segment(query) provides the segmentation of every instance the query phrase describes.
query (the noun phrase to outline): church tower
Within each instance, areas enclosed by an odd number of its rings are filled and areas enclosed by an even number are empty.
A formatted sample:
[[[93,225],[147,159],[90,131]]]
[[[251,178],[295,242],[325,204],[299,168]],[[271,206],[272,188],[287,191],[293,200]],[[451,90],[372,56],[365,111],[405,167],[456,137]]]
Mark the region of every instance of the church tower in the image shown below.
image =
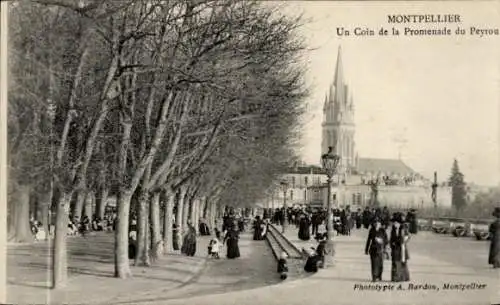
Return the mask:
[[[329,146],[335,147],[335,153],[341,156],[341,162],[339,168],[339,172],[350,173],[357,165],[357,161],[355,149],[354,135],[355,131],[354,118],[354,111],[353,98],[349,88],[345,81],[344,77],[342,59],[342,51],[340,45],[338,49],[336,67],[333,82],[330,86],[325,96],[323,111],[322,136],[322,146],[321,148],[322,154],[327,152]]]

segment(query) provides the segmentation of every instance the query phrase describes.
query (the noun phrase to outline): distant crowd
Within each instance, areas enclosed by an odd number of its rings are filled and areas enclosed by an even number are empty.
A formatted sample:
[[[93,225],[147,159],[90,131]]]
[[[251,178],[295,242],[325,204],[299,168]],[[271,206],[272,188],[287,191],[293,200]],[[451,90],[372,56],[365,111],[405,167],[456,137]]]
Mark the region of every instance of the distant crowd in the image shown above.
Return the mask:
[[[93,231],[113,231],[116,229],[117,219],[117,214],[114,212],[107,212],[102,219],[94,214],[92,220],[86,215],[81,218],[77,217],[69,216],[67,228],[67,236],[73,236],[78,235],[85,236],[88,232]],[[30,219],[30,228],[33,236],[35,240],[44,240],[47,236],[42,222],[37,220],[33,216]],[[50,225],[48,234],[53,235],[54,225]]]
[[[334,229],[338,235],[350,235],[351,230],[355,228],[359,229],[362,227],[368,229],[375,219],[380,219],[384,226],[388,226],[391,221],[392,214],[387,207],[380,208],[366,207],[362,211],[359,207],[356,211],[351,211],[350,205],[342,209],[333,209],[333,219]],[[311,227],[311,233],[313,236],[318,233],[319,227],[326,223],[327,215],[327,208],[314,209],[309,207],[305,208],[293,207],[287,209],[287,222],[298,227],[300,232],[301,226],[305,234],[306,228]],[[283,207],[273,210],[268,209],[264,211],[264,219],[270,218],[273,224],[283,225],[285,220],[285,215]],[[406,214],[406,220],[409,224],[412,231],[417,232],[417,218],[415,209],[410,209]],[[307,240],[311,237],[304,234],[298,237],[303,240]]]

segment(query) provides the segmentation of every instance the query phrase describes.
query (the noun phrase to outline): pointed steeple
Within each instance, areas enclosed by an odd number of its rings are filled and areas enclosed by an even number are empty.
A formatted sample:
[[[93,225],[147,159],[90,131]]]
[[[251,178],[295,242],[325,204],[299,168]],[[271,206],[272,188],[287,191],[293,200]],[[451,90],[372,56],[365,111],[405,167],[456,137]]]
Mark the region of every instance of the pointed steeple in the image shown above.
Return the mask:
[[[340,45],[339,44],[337,56],[336,68],[334,78],[334,84],[337,90],[339,90],[343,84],[344,82],[343,76],[344,77],[343,73],[342,56],[342,50]]]
[[[348,106],[349,96],[349,87],[346,83],[346,85],[344,85],[344,94],[343,101],[344,105]]]
[[[335,103],[336,98],[334,97],[336,97],[335,92],[336,94],[336,89],[334,84],[333,82],[330,86],[328,94],[329,96],[329,103]]]

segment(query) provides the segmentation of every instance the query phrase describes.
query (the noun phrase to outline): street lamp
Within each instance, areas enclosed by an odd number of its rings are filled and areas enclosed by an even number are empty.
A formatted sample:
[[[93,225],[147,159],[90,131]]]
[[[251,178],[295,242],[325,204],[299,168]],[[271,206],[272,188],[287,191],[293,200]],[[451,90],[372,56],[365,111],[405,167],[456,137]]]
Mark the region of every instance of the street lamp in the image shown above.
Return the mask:
[[[287,204],[286,200],[288,187],[288,182],[285,180],[284,180],[280,182],[280,184],[284,195],[283,208],[283,215],[284,219],[282,229],[282,233],[285,233],[287,225]]]
[[[325,170],[327,177],[328,188],[327,209],[327,248],[332,257],[334,253],[333,238],[333,213],[331,188],[332,184],[332,176],[336,173],[341,157],[333,153],[333,147],[329,147],[328,153],[322,155],[321,159],[323,168]]]

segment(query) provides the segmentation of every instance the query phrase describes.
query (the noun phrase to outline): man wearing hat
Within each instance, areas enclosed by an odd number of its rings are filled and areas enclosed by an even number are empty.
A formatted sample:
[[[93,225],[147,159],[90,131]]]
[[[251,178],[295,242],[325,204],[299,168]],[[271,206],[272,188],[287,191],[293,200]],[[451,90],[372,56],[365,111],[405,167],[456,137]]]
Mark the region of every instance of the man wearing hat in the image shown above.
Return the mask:
[[[500,207],[496,207],[492,214],[495,219],[493,223],[491,224],[489,229],[491,240],[488,263],[494,266],[492,268],[500,268]]]
[[[386,248],[388,244],[388,239],[386,231],[382,226],[381,220],[379,218],[375,218],[371,227],[369,231],[368,237],[365,248],[365,254],[370,256],[371,265],[372,281],[374,282],[382,280],[383,266],[383,260],[386,253]]]

